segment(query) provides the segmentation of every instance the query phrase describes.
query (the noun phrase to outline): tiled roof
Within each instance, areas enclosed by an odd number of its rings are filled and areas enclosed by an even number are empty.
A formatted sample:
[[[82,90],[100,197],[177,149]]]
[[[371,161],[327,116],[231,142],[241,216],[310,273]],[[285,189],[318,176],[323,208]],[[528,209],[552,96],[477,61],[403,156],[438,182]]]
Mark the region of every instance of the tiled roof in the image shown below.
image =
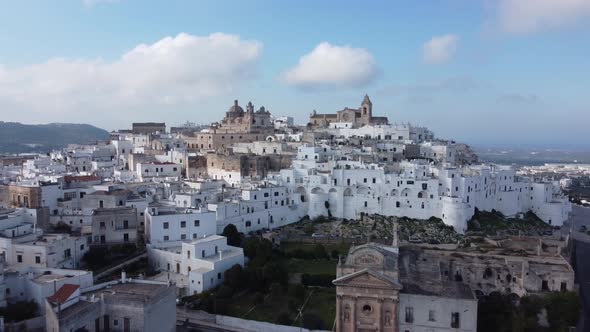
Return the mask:
[[[51,296],[47,298],[49,302],[60,304],[61,304],[65,303],[72,294],[80,287],[79,285],[69,284],[64,284],[56,293]]]

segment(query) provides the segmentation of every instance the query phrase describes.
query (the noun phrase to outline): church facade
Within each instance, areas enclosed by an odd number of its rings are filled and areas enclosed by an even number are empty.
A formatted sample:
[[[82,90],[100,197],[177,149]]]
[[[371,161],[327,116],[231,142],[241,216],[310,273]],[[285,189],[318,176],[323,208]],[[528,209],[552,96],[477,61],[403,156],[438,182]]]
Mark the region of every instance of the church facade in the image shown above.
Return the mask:
[[[400,251],[395,238],[393,245],[389,246],[373,243],[369,243],[351,248],[345,261],[338,264],[337,271],[337,279],[333,282],[336,287],[336,332],[398,332],[477,331],[477,299],[469,286],[461,282],[447,280],[437,268],[439,263],[431,262],[431,270],[424,270],[424,264],[417,264],[418,257],[414,250]]]

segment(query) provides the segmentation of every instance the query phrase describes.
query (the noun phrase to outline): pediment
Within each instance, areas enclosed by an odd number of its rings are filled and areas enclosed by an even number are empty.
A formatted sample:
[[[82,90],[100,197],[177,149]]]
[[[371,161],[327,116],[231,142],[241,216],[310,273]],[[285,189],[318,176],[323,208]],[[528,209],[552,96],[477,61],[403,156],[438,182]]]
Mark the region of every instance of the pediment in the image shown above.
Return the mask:
[[[338,278],[333,283],[338,286],[356,287],[365,288],[373,288],[396,289],[401,289],[402,287],[400,283],[390,277],[368,269],[363,269],[363,270]]]

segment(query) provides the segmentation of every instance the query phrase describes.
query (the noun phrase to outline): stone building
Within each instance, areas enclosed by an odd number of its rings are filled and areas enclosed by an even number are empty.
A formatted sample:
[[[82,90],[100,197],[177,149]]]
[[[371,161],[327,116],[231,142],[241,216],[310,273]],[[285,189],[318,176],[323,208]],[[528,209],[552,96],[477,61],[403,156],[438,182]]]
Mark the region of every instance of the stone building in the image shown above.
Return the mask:
[[[314,111],[310,116],[310,123],[313,128],[322,128],[329,127],[334,124],[341,124],[342,127],[351,128],[356,128],[368,125],[383,125],[388,123],[388,119],[385,117],[372,117],[372,102],[366,94],[358,109],[347,107],[335,113],[329,114],[319,114]]]
[[[166,124],[164,123],[146,122],[144,123],[132,123],[132,133],[137,134],[143,134],[147,135],[155,133],[165,133],[166,129]]]
[[[220,123],[213,124],[210,128],[195,132],[191,135],[186,134],[182,136],[187,145],[188,151],[211,150],[230,147],[232,143],[242,142],[266,140],[266,138],[274,133],[274,125],[272,121],[270,112],[263,107],[255,112],[253,104],[249,102],[245,111],[238,105],[238,101],[234,100],[234,105],[230,107],[225,116]]]
[[[338,264],[337,271],[337,279],[333,282],[336,286],[336,331],[387,331],[391,332],[406,331],[477,331],[477,299],[468,285],[460,282],[445,280],[439,272],[438,265],[430,261],[430,268],[426,269],[416,264],[416,260],[409,254],[399,251],[396,238],[392,246],[369,243],[351,248],[345,261]]]
[[[222,179],[231,184],[236,184],[240,182],[243,177],[254,177],[265,178],[269,173],[279,171],[290,166],[293,156],[287,155],[265,155],[265,156],[250,154],[238,154],[230,153],[224,154],[218,153],[216,154],[207,154],[207,173],[210,178],[215,179]]]
[[[22,185],[15,184],[11,184],[8,188],[9,207],[41,208],[42,206],[41,199],[42,195],[40,186]]]

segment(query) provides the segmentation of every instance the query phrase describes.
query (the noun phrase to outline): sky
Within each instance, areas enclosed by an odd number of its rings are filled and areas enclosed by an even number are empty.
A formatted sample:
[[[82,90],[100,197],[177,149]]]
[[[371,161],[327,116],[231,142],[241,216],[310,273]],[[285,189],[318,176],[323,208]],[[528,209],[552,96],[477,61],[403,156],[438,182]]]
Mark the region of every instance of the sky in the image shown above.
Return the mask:
[[[369,0],[365,1],[327,0],[273,1],[269,0],[229,1],[72,0],[52,1],[6,0],[0,12],[0,120],[27,123],[67,122],[92,124],[109,130],[130,128],[131,122],[164,121],[170,126],[186,122],[207,123],[220,120],[236,98],[243,107],[251,100],[257,110],[262,105],[276,116],[293,116],[298,124],[306,124],[310,112],[333,113],[345,107],[358,107],[366,93],[372,98],[374,116],[388,116],[391,122],[428,126],[437,136],[476,145],[503,146],[519,145],[560,148],[590,148],[590,0]]]

